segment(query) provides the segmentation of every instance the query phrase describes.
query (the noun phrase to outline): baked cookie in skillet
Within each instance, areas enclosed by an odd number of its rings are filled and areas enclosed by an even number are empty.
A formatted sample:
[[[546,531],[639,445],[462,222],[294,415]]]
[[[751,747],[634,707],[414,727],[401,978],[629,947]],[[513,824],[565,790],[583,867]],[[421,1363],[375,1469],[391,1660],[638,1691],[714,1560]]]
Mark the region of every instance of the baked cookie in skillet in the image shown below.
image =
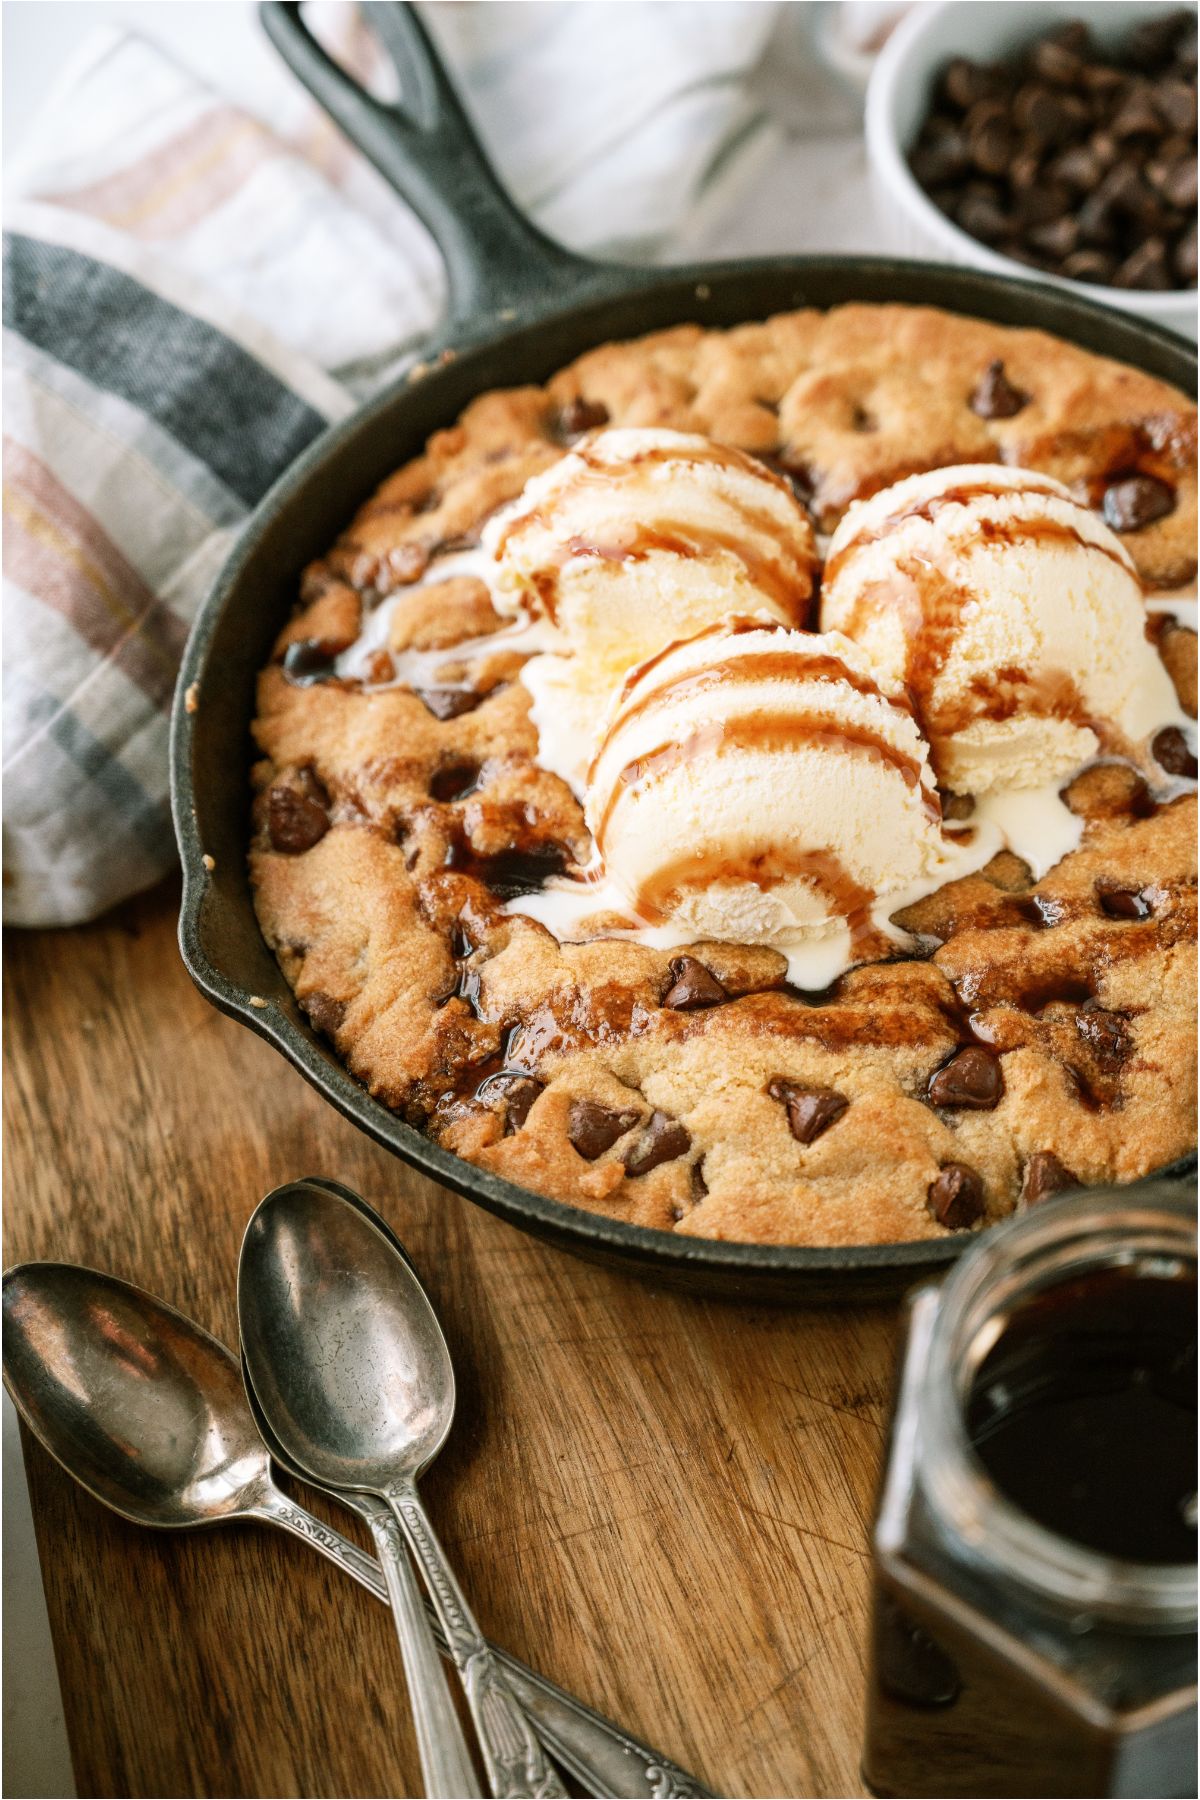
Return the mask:
[[[665,1230],[731,1240],[800,1244],[874,1243],[933,1236],[990,1223],[1066,1184],[1136,1179],[1195,1144],[1195,800],[1118,761],[1087,767],[1065,791],[1083,836],[1040,880],[1010,851],[899,914],[916,952],[859,964],[820,993],[789,988],[783,956],[766,946],[708,942],[667,951],[612,936],[568,944],[504,905],[592,855],[592,841],[573,790],[540,765],[519,647],[464,557],[486,521],[588,432],[607,426],[668,427],[741,448],[787,476],[820,535],[831,534],[849,505],[922,469],[998,463],[1054,475],[1116,530],[1149,591],[1188,590],[1195,581],[1196,415],[1190,401],[1166,384],[1053,338],[926,309],[853,305],[714,332],[690,325],[590,351],[543,386],[487,393],[377,490],[326,556],[306,571],[296,611],[260,678],[251,870],[261,927],[308,1016],[373,1095],[468,1160],[563,1202]],[[1183,607],[1148,614],[1148,626],[1185,711],[1195,717],[1195,633]],[[386,631],[362,677],[334,669],[387,600]],[[1168,778],[1195,772],[1179,733],[1159,749]],[[948,816],[970,804],[945,795]]]

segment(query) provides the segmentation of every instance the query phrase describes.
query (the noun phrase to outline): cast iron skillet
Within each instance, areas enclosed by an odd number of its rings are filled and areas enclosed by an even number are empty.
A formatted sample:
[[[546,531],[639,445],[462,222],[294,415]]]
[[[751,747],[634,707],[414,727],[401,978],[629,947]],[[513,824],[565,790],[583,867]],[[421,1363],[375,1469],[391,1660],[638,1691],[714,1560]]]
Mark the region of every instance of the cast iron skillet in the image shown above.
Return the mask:
[[[295,73],[422,218],[445,256],[449,289],[448,319],[422,380],[401,380],[312,445],[258,507],[196,622],[184,658],[172,720],[172,799],[184,873],[180,939],[185,966],[208,999],[273,1043],[326,1098],[370,1136],[437,1181],[523,1228],[581,1256],[699,1291],[792,1302],[873,1297],[947,1265],[970,1238],[846,1248],[757,1246],[688,1239],[604,1218],[532,1194],[444,1151],[369,1096],[307,1023],[259,931],[247,879],[248,783],[256,678],[294,602],[301,568],[327,548],[375,486],[485,389],[540,382],[591,346],[688,321],[718,328],[804,306],[828,307],[848,300],[929,304],[1007,324],[1035,325],[1190,390],[1196,353],[1173,335],[1065,291],[962,269],[874,258],[804,257],[650,270],[595,264],[556,245],[521,216],[499,185],[417,17],[404,6],[372,4],[367,10],[402,79],[403,108],[382,105],[357,87],[311,38],[295,4],[263,5],[264,27]]]

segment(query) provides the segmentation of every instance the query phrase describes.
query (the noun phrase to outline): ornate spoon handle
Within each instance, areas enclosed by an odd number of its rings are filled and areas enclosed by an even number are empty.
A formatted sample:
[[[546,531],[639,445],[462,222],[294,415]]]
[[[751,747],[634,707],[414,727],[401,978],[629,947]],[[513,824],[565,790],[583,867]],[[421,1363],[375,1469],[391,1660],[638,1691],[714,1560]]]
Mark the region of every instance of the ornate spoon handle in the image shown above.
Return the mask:
[[[713,1800],[711,1792],[677,1766],[502,1651],[496,1650],[515,1695],[553,1757],[597,1800]]]
[[[370,1522],[383,1572],[402,1654],[412,1710],[426,1795],[444,1800],[475,1800],[481,1793],[463,1731],[406,1551],[393,1520],[382,1514]]]
[[[522,1708],[517,1702],[498,1659],[482,1635],[411,1482],[401,1482],[388,1490],[387,1498],[400,1529],[404,1532],[446,1637],[449,1654],[461,1676],[484,1759],[492,1794],[499,1800],[566,1800],[566,1791]]]
[[[515,1696],[553,1756],[595,1800],[709,1800],[710,1792],[682,1769],[613,1724],[502,1649],[492,1646]],[[260,1516],[298,1536],[387,1604],[389,1596],[377,1561],[277,1490]],[[383,1502],[365,1494],[337,1496],[366,1519],[388,1511]],[[436,1643],[444,1655],[450,1654],[439,1622],[426,1601]]]

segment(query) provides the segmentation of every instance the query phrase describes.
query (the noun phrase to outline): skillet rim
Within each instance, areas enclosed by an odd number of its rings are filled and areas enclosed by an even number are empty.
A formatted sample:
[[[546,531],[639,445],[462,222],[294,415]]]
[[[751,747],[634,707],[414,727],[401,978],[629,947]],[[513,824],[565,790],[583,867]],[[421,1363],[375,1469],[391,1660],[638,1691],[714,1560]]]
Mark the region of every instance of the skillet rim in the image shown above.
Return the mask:
[[[716,1295],[746,1293],[785,1301],[870,1298],[899,1291],[910,1279],[942,1270],[975,1240],[977,1233],[878,1244],[827,1246],[760,1244],[680,1236],[570,1206],[493,1175],[444,1149],[373,1097],[300,1016],[278,965],[275,972],[296,1016],[242,986],[218,965],[204,940],[205,901],[212,889],[197,821],[189,692],[207,681],[212,639],[238,594],[241,577],[270,527],[361,436],[417,392],[427,395],[444,371],[435,365],[418,385],[405,373],[314,440],[249,514],[189,633],[175,693],[170,726],[170,794],[184,877],[178,934],[182,959],[194,983],[210,1002],[272,1044],[328,1102],[375,1141],[424,1175],[520,1228],[583,1257]],[[1196,348],[1167,328],[1117,312],[1082,295],[984,271],[908,259],[831,255],[773,257],[620,272],[620,290],[583,294],[567,305],[474,337],[454,330],[435,339],[425,356],[450,348],[458,372],[475,354],[515,351],[526,334],[598,311],[604,318],[622,303],[690,292],[694,305],[674,322],[700,321],[713,290],[736,281],[842,279],[849,292],[822,303],[778,297],[770,313],[805,305],[884,304],[855,294],[856,286],[881,280],[916,281],[927,291],[918,303],[979,318],[970,301],[1028,300],[1031,315],[1021,323],[1078,342],[1063,326],[1077,322],[1086,347],[1159,376],[1164,362],[1195,373]],[[1134,361],[1129,348],[1105,352],[1087,340],[1103,333],[1145,345],[1146,360]],[[243,907],[271,962],[243,867]],[[1195,1168],[1195,1152],[1154,1174],[1183,1175]],[[600,325],[589,346],[625,337]],[[770,315],[753,308],[744,322]],[[448,425],[464,402],[452,403]]]

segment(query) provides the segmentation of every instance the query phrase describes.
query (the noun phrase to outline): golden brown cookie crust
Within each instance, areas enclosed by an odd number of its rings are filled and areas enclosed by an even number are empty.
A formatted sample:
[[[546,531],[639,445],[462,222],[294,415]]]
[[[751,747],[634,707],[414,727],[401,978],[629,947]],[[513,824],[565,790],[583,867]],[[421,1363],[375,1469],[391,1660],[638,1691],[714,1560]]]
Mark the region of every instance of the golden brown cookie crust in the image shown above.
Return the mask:
[[[852,306],[794,313],[721,333],[690,325],[589,352],[542,387],[486,394],[377,490],[327,557],[306,571],[299,607],[260,678],[252,872],[260,923],[303,1007],[373,1094],[472,1162],[568,1203],[677,1233],[745,1241],[844,1245],[943,1235],[927,1199],[946,1164],[964,1164],[979,1180],[985,1223],[1014,1210],[1037,1152],[1050,1152],[1083,1183],[1134,1179],[1195,1143],[1195,800],[1157,807],[1131,770],[1099,767],[1076,780],[1069,802],[1086,819],[1083,844],[1037,884],[1011,855],[919,904],[903,921],[924,935],[927,957],[859,967],[816,1001],[786,991],[778,953],[723,944],[693,949],[730,998],[684,1011],[665,1004],[673,955],[614,940],[562,946],[533,921],[503,914],[502,894],[590,848],[579,805],[564,784],[538,767],[518,654],[502,647],[474,663],[472,709],[449,717],[438,693],[290,681],[279,662],[288,645],[346,646],[377,599],[426,578],[396,603],[389,648],[448,651],[443,679],[454,681],[453,645],[497,626],[486,589],[468,577],[430,584],[429,561],[462,544],[583,428],[606,422],[701,431],[784,467],[825,531],[852,500],[923,468],[992,459],[1046,470],[1097,506],[1111,482],[1145,474],[1172,487],[1174,511],[1123,539],[1150,587],[1181,586],[1195,575],[1195,409],[1167,385],[1050,337],[919,308]],[[998,1061],[1004,1091],[988,1110],[934,1103],[930,1080],[967,1045]],[[1029,402],[1011,418],[981,419],[970,400],[994,360]],[[1166,624],[1158,644],[1186,707],[1195,714],[1195,635]]]

